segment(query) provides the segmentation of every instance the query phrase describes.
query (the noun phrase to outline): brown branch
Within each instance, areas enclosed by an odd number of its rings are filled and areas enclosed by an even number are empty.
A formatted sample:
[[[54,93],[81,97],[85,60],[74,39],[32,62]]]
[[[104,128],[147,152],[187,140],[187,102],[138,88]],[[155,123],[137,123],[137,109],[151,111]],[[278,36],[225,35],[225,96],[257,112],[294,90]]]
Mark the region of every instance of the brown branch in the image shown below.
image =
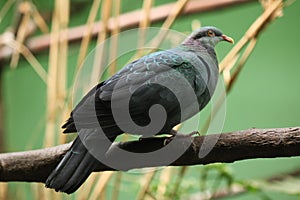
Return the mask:
[[[167,165],[174,166],[181,166],[205,164],[220,162],[224,162],[228,163],[246,159],[283,157],[300,156],[300,127],[295,127],[291,128],[261,129],[255,129],[203,136],[193,137],[184,137],[178,140],[176,144],[170,147],[175,149],[182,148],[192,140],[192,144],[188,148],[176,161]],[[70,146],[70,143],[55,147],[23,152],[0,154],[0,181],[11,181],[44,182],[49,174],[59,162]],[[113,143],[123,149],[129,151],[133,151],[139,153],[146,152],[150,152],[157,149],[164,148],[167,137],[161,137],[136,141]],[[150,161],[142,164],[138,162],[133,163],[127,168],[130,169],[148,167],[162,166],[166,165],[163,160]],[[199,158],[199,150],[213,147],[212,149],[204,158]],[[109,171],[113,169],[100,163],[96,171]],[[126,162],[126,158],[118,158],[118,162]],[[109,155],[115,156],[113,147]]]
[[[187,3],[182,12],[182,15],[185,15],[202,12],[209,11],[226,7],[254,1],[255,0],[209,0],[211,1],[203,0],[194,0]],[[119,26],[120,30],[124,30],[132,28],[138,27],[140,22],[140,18],[142,15],[143,10],[138,10],[120,15],[119,20],[119,24],[116,24]],[[26,43],[27,48],[34,53],[44,50],[49,48],[51,42],[50,38],[50,34],[43,34],[45,35],[35,37],[30,39]],[[167,18],[172,8],[176,3],[171,3],[163,5],[151,9],[150,15],[150,19],[151,23],[156,22],[163,20]],[[67,38],[69,42],[77,41],[83,38],[89,29],[88,25],[83,25],[68,29],[68,34]],[[12,54],[12,49],[7,46],[3,46],[0,50],[0,60],[6,58],[10,57]],[[91,35],[96,36],[103,28],[102,22],[100,21],[93,24]],[[114,19],[110,18],[108,21],[108,31],[114,30],[116,25]]]

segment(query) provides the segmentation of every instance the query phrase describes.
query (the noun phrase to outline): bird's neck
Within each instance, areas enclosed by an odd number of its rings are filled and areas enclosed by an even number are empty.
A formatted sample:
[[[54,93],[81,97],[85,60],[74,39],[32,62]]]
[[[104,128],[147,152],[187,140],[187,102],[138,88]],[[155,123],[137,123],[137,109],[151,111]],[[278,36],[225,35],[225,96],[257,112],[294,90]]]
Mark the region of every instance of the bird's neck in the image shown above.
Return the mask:
[[[179,44],[179,48],[185,51],[191,51],[197,54],[205,53],[209,53],[209,55],[210,55],[216,59],[216,54],[214,49],[215,48],[210,45],[201,44],[200,42],[190,42],[187,40],[188,41],[184,41],[180,46]]]
[[[193,40],[189,38],[186,39],[186,40],[182,42],[180,46],[182,46],[184,48],[191,49],[195,51],[214,51],[214,46],[209,43],[204,42],[199,40]]]

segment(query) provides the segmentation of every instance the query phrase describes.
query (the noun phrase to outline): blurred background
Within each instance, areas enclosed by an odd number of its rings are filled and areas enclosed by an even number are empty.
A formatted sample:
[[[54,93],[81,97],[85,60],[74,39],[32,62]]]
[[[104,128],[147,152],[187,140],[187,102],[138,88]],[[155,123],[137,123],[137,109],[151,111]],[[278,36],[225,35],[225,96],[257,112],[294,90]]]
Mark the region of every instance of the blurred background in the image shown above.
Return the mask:
[[[0,62],[1,68],[0,97],[0,152],[9,152],[22,151],[52,146],[71,141],[74,136],[62,135],[60,127],[72,109],[72,88],[75,81],[75,76],[85,57],[96,45],[112,35],[131,28],[162,27],[188,34],[200,26],[213,25],[221,29],[226,34],[232,37],[241,48],[238,55],[248,54],[246,62],[239,65],[244,59],[229,58],[221,63],[223,59],[233,47],[232,45],[218,45],[216,49],[223,71],[222,75],[227,86],[234,73],[238,75],[234,83],[229,83],[230,87],[227,92],[226,107],[226,115],[223,132],[241,130],[254,127],[261,128],[274,128],[299,126],[300,116],[300,43],[299,39],[300,31],[300,1],[263,0],[259,1],[247,0],[178,0],[146,0],[142,1],[122,0],[107,0],[23,1],[9,0],[0,2]],[[160,199],[189,199],[193,200],[208,199],[300,199],[300,157],[291,158],[257,159],[240,161],[229,164],[218,163],[205,166],[179,167],[168,167],[155,170],[140,170],[125,173],[117,172],[94,173],[83,186],[73,195],[64,195],[45,188],[41,183],[0,183],[0,199]],[[252,26],[258,33],[255,38],[243,37],[251,25],[265,12],[272,9],[277,4],[277,8],[264,24],[262,29]],[[129,59],[120,59],[107,70],[103,80],[128,63]],[[209,115],[210,109],[205,109],[201,118],[204,122]],[[244,38],[245,43],[250,41],[248,48],[237,41]],[[231,65],[234,61],[238,61],[236,65]],[[143,38],[138,38],[141,42],[142,47]]]

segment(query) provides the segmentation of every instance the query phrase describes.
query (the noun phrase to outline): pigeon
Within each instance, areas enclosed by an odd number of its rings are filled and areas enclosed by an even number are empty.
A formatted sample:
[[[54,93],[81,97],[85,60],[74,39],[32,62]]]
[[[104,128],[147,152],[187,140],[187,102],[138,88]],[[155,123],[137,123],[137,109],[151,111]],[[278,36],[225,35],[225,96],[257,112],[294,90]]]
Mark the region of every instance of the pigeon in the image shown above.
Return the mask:
[[[117,136],[126,133],[148,137],[163,134],[174,134],[173,127],[200,112],[209,102],[215,89],[219,75],[218,60],[214,49],[216,44],[223,40],[233,44],[233,39],[223,34],[217,27],[207,26],[196,30],[175,48],[155,52],[142,57],[128,64],[108,79],[98,84],[87,93],[73,110],[69,118],[62,127],[65,133],[77,132],[78,135],[67,152],[58,165],[50,174],[45,183],[46,187],[69,194],[75,192],[95,169],[100,161],[91,152],[88,143],[98,147],[100,157],[105,158],[105,154]]]

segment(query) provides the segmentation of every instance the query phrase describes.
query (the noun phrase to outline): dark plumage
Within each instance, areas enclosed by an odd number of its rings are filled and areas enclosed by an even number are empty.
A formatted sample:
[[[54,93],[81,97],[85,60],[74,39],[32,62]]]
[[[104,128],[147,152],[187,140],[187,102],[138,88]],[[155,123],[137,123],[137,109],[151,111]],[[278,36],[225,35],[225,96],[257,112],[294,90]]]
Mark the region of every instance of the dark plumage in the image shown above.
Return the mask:
[[[129,103],[130,116],[135,123],[140,126],[147,126],[151,121],[148,111],[153,105],[158,104],[162,105],[166,112],[166,121],[162,128],[152,134],[170,133],[174,126],[198,113],[209,101],[214,91],[218,78],[218,64],[214,48],[217,43],[221,41],[227,41],[233,43],[232,39],[222,34],[220,30],[214,27],[204,27],[195,31],[184,41],[179,46],[175,48],[150,54],[130,63],[117,73],[107,80],[95,86],[80,102],[72,112],[70,117],[62,127],[65,133],[76,132],[83,136],[85,143],[97,141],[97,145],[105,152],[109,149],[109,145],[101,140],[94,140],[93,132],[97,132],[100,125],[107,138],[112,141],[119,135],[126,131],[131,134],[135,134],[145,136],[148,134],[139,129],[130,127],[124,117],[117,124],[113,116],[112,106],[122,115],[126,97],[131,96]],[[77,190],[95,168],[98,161],[91,155],[82,142],[81,138],[77,137],[69,150],[55,170],[51,173],[46,182],[46,187],[67,193],[71,193]],[[183,96],[186,103],[186,107],[181,108],[176,95]],[[195,98],[187,93],[187,87],[186,82],[192,88]],[[176,83],[176,87],[171,90],[167,86]],[[180,76],[187,81],[180,81]],[[195,104],[198,109],[194,110]],[[129,129],[124,130],[124,127]]]

